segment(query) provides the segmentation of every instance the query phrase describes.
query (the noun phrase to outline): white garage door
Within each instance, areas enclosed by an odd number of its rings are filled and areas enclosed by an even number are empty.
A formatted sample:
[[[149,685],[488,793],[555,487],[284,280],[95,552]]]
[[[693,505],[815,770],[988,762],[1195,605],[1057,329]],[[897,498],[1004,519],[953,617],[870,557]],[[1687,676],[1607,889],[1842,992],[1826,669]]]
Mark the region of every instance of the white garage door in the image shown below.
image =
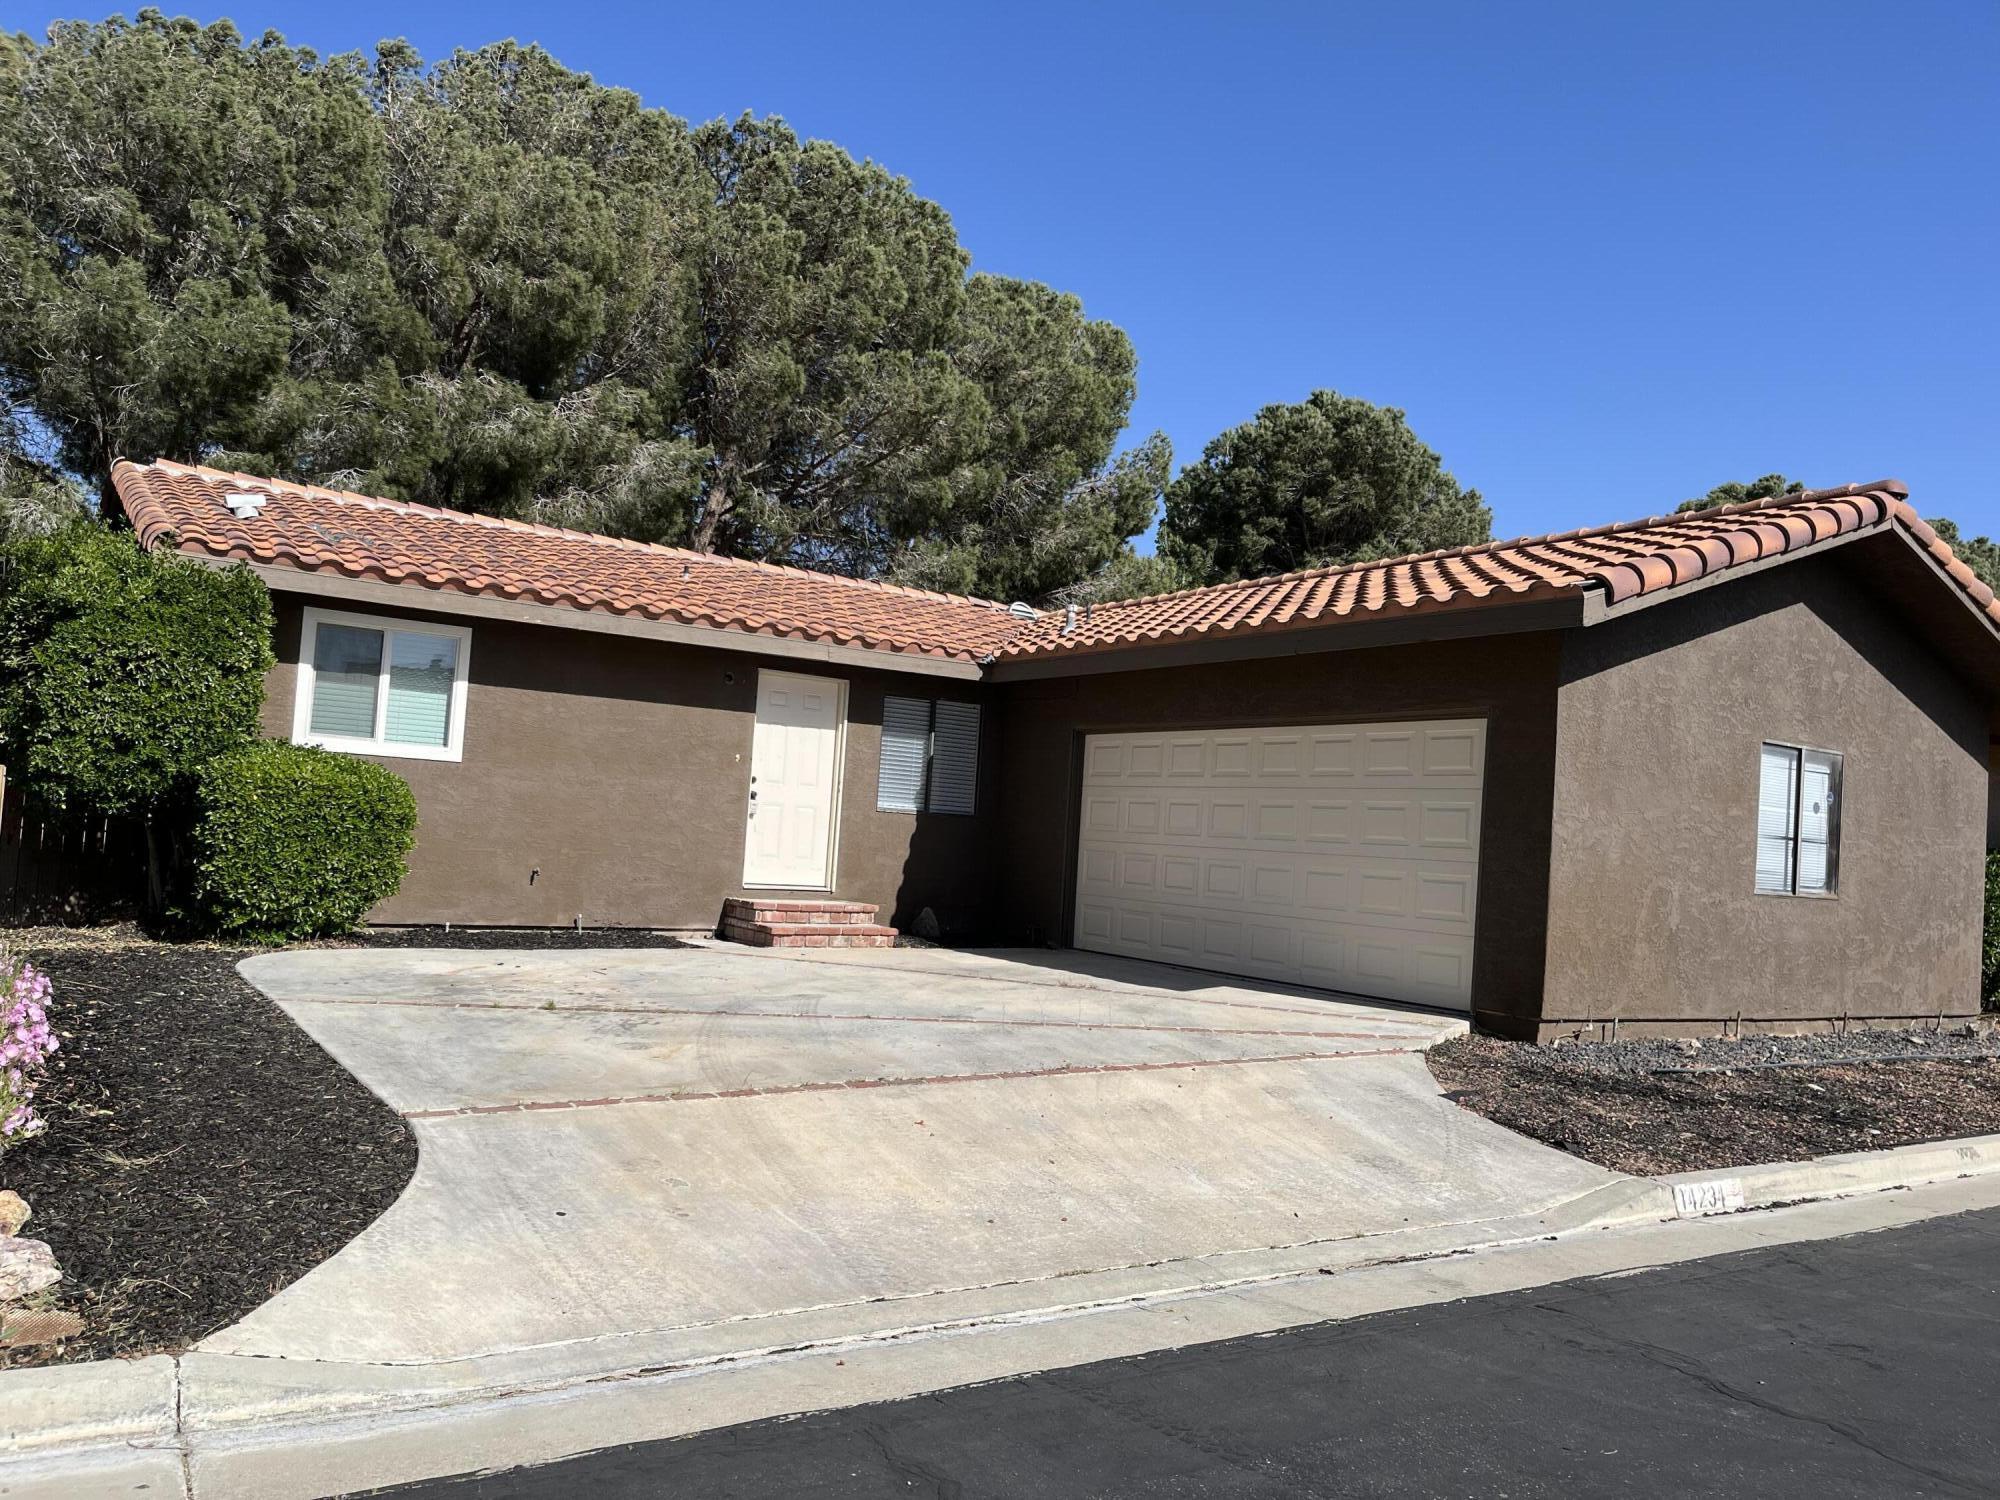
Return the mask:
[[[1394,999],[1469,1008],[1485,734],[1484,719],[1098,735],[1086,738],[1075,935],[1079,948]]]

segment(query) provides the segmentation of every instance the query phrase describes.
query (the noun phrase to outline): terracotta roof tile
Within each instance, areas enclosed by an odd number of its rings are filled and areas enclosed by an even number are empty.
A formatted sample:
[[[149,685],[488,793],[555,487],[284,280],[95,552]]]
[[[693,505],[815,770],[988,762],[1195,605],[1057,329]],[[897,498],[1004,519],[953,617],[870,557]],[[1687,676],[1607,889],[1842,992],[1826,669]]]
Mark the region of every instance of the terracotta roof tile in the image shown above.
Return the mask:
[[[878,651],[978,661],[1008,639],[1023,623],[997,603],[385,500],[162,461],[143,466],[121,460],[114,468],[114,484],[144,545],[169,539],[179,550],[315,572],[758,634],[855,645]],[[225,496],[246,489],[270,497],[258,516],[242,520],[229,511]]]
[[[1986,616],[2000,623],[2000,603],[1907,504],[1907,488],[1893,480],[1448,551],[1319,569],[1095,606],[1023,620],[996,603],[401,503],[166,462],[142,465],[119,461],[113,479],[143,543],[314,572],[750,633],[975,662],[1103,651],[1167,640],[1269,633],[1414,612],[1492,608],[1595,591],[1613,605],[1841,536],[1900,523]],[[254,518],[232,514],[226,497],[246,489],[268,498]]]
[[[1907,488],[1893,479],[1875,483],[1782,496],[1720,508],[1416,556],[1362,563],[1097,605],[1067,631],[1063,617],[1051,613],[1024,627],[998,651],[1001,659],[1112,649],[1146,640],[1163,620],[1195,621],[1223,634],[1237,629],[1265,631],[1413,611],[1493,607],[1596,589],[1615,604],[1843,535],[1900,522],[1931,551],[1976,607],[2000,624],[2000,604],[1907,505]],[[1296,606],[1266,607],[1296,591]]]

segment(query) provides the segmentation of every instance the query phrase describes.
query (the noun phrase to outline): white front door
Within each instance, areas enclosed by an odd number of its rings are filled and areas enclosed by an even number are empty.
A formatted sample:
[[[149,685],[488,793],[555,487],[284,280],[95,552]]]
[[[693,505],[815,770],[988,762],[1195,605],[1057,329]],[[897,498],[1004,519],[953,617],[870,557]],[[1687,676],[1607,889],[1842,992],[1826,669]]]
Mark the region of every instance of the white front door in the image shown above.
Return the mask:
[[[842,680],[760,670],[753,736],[749,812],[743,880],[745,885],[797,889],[831,889],[833,881],[845,686]]]
[[[1486,727],[1477,719],[1092,735],[1085,744],[1075,935],[1079,948],[1446,1007],[1469,1008]]]

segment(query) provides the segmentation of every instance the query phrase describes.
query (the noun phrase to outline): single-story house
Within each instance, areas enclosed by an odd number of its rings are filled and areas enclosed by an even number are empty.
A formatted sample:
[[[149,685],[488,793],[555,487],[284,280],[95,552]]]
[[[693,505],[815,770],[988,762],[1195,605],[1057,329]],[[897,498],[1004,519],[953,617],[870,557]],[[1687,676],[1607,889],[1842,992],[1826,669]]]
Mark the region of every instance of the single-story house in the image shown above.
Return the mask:
[[[269,732],[380,760],[409,779],[421,814],[406,885],[373,914],[379,922],[712,928],[727,897],[778,894],[869,902],[906,930],[928,910],[949,939],[1082,948],[1278,982],[1469,1010],[1488,1029],[1542,1039],[1605,1027],[1694,1034],[1947,1019],[1975,1014],[1991,745],[2000,695],[2000,607],[1887,481],[1535,538],[1047,612],[167,463],[119,463],[113,480],[144,545],[253,569],[275,593],[279,636],[266,713]]]

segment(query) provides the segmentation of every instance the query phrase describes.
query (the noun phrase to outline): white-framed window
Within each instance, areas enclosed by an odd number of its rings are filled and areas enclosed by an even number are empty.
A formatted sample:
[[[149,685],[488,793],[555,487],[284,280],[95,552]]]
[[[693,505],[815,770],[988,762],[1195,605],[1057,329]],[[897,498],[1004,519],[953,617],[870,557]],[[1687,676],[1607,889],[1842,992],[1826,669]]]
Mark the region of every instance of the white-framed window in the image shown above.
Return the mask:
[[[382,617],[308,608],[304,611],[292,740],[298,743],[380,756],[453,761],[461,760],[471,631],[466,627],[406,622]]]
[[[1836,893],[1838,880],[1842,756],[1837,753],[1769,742],[1761,746],[1754,887],[1758,893],[1829,897]]]
[[[975,813],[980,721],[979,705],[953,700],[918,699],[891,695],[884,698],[877,806],[881,811],[969,815]]]

